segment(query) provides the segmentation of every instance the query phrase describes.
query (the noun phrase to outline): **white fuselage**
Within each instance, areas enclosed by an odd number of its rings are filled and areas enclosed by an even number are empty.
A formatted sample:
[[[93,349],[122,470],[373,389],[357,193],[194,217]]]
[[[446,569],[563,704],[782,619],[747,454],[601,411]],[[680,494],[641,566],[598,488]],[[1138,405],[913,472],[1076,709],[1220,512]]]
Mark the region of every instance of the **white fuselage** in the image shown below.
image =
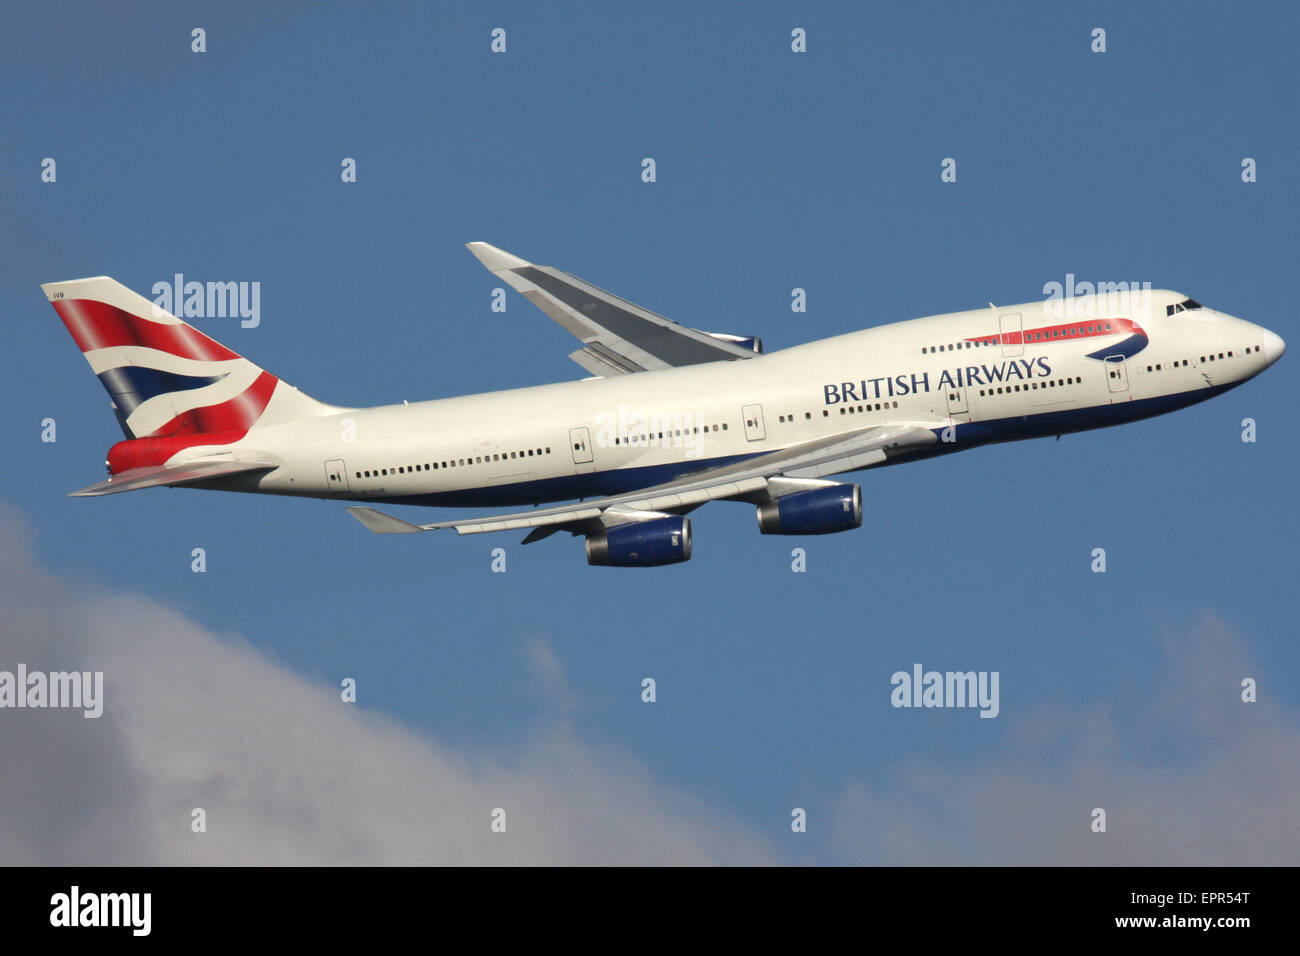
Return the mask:
[[[265,475],[209,483],[213,487],[281,494],[442,505],[522,505],[617,493],[671,480],[682,474],[807,441],[887,423],[918,423],[943,437],[925,454],[941,454],[992,442],[1065,433],[1136,420],[1204,400],[1261,373],[1281,353],[1281,339],[1257,325],[1203,307],[1165,314],[1185,297],[1178,293],[1153,290],[1141,315],[1111,309],[1103,296],[969,311],[899,322],[744,359],[407,404],[347,410],[315,418],[253,428],[230,452],[269,456],[283,464]],[[176,455],[175,462],[213,451],[202,445]]]

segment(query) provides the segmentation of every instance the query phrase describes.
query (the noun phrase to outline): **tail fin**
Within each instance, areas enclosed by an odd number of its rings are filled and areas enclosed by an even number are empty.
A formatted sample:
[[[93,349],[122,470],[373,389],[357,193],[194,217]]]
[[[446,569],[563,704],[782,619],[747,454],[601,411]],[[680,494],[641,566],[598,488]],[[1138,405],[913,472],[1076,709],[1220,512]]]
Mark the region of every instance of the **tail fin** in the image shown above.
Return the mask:
[[[254,426],[327,415],[339,410],[313,399],[107,276],[41,285],[44,292],[108,392],[123,430],[132,438],[243,433]]]

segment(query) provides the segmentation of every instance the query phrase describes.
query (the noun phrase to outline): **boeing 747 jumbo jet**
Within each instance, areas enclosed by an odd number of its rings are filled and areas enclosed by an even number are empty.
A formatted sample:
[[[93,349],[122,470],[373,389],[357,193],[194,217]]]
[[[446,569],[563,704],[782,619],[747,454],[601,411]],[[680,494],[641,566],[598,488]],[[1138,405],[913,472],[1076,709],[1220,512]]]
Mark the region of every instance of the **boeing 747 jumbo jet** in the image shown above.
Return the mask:
[[[71,494],[89,496],[166,486],[433,506],[534,507],[517,513],[416,524],[358,504],[347,508],[370,531],[384,535],[454,528],[461,534],[527,529],[526,544],[562,530],[585,536],[589,564],[645,567],[686,561],[692,554],[691,510],[713,499],[748,502],[763,534],[802,535],[847,531],[862,524],[861,488],[827,477],[1007,441],[1056,435],[1136,421],[1201,402],[1245,382],[1276,362],[1286,349],[1278,334],[1166,290],[1111,292],[955,313],[889,324],[764,354],[759,339],[683,327],[556,269],[534,265],[484,242],[467,246],[484,266],[582,341],[570,357],[593,376],[578,381],[399,405],[346,409],[317,401],[106,276],[48,284],[41,287],[106,389],[126,437],[107,452],[108,479]]]

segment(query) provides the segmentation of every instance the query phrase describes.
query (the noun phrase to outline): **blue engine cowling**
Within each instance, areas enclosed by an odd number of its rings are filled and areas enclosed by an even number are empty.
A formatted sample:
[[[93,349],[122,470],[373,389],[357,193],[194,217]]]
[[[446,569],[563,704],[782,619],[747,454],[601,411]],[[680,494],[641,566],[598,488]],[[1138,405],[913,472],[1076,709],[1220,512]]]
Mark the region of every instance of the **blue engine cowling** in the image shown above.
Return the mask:
[[[691,522],[685,516],[673,516],[615,526],[587,537],[586,548],[588,563],[595,566],[641,567],[659,566],[683,562],[690,558],[692,549]]]
[[[783,496],[760,505],[757,510],[758,523],[762,534],[825,534],[854,529],[862,524],[861,490],[858,485],[841,484]]]

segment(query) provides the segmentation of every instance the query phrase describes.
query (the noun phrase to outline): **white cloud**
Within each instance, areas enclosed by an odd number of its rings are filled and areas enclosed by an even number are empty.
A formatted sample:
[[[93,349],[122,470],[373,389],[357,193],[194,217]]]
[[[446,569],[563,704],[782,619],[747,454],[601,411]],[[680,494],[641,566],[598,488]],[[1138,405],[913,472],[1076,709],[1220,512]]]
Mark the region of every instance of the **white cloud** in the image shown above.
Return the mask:
[[[584,744],[563,724],[542,733],[534,745],[517,754],[468,753],[447,747],[380,715],[340,701],[338,688],[317,685],[285,669],[238,639],[218,638],[183,615],[142,597],[93,593],[34,568],[14,513],[0,513],[0,668],[104,670],[105,714],[95,721],[69,711],[0,710],[0,859],[9,864],[641,864],[768,863],[775,858],[765,842],[724,813],[658,783],[634,760]],[[568,693],[562,665],[540,640],[526,646],[541,685]],[[507,833],[490,833],[490,815],[496,806],[507,810]],[[193,807],[207,811],[207,833],[190,832]]]
[[[1009,722],[1005,737],[987,753],[973,754],[958,766],[918,761],[902,765],[884,786],[863,784],[850,787],[837,803],[835,829],[844,856],[857,862],[927,864],[1292,865],[1300,855],[1300,831],[1295,824],[1295,794],[1300,791],[1300,720],[1264,690],[1258,703],[1242,703],[1240,679],[1261,676],[1242,637],[1208,613],[1185,632],[1163,637],[1164,666],[1151,684],[1130,686],[1114,696],[1126,709],[1122,733],[1106,705],[1079,710],[1048,706]],[[1107,833],[1090,832],[1091,810],[1099,806],[1107,812]]]
[[[311,682],[274,663],[238,638],[217,637],[183,615],[140,596],[110,594],[36,570],[14,514],[0,510],[0,669],[104,670],[105,715],[89,721],[78,711],[0,711],[0,861],[10,864],[775,863],[774,847],[725,811],[657,782],[639,762],[582,741],[572,729],[576,696],[555,652],[542,635],[522,643],[534,693],[553,704],[533,745],[517,753],[474,752],[453,748],[340,698],[338,688]],[[809,853],[858,862],[926,864],[1292,864],[1300,852],[1293,797],[1300,789],[1300,720],[1276,701],[1241,637],[1209,615],[1184,632],[1166,636],[1161,673],[1113,692],[1111,705],[1050,704],[1018,717],[1004,708],[999,741],[956,765],[913,760],[839,794],[826,838],[810,831]],[[1241,704],[1239,681],[1246,674],[1261,679],[1261,702]],[[1107,834],[1089,832],[1089,811],[1099,805],[1109,814]],[[494,807],[507,810],[508,833],[494,836],[488,826]],[[190,832],[193,807],[207,810],[208,833]]]

